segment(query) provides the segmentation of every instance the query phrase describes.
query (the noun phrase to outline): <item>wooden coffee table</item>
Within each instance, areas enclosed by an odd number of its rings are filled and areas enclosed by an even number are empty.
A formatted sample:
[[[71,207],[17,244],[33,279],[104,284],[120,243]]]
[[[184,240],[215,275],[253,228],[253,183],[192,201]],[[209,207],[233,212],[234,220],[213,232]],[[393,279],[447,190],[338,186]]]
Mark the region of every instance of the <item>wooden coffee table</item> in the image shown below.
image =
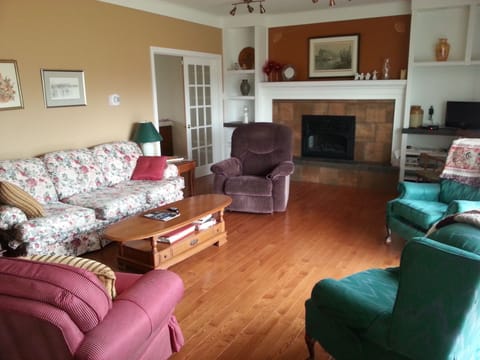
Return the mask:
[[[177,207],[180,212],[180,216],[167,222],[146,218],[142,214],[134,216],[107,227],[103,235],[107,239],[118,242],[119,246],[118,262],[120,269],[130,268],[142,272],[154,269],[165,269],[195,254],[212,245],[220,246],[227,242],[225,223],[223,218],[224,210],[232,201],[230,197],[219,194],[207,194],[194,196],[145,212],[146,213],[158,210],[164,210],[170,207]],[[213,215],[218,222],[210,228],[192,233],[172,244],[161,243],[157,240],[163,235],[190,224],[208,215]]]

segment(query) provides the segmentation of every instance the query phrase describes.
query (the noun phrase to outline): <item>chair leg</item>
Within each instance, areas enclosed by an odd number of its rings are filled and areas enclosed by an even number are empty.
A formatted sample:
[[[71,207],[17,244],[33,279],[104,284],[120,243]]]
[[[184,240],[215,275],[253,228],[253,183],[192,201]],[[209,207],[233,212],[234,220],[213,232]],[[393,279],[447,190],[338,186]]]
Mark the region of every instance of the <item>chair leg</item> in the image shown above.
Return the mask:
[[[391,235],[391,231],[387,224],[386,227],[386,229],[387,233],[385,238],[385,242],[386,244],[390,244],[392,242]]]
[[[315,358],[315,352],[314,347],[315,343],[315,339],[312,338],[305,334],[305,340],[309,354],[309,358],[308,356],[307,360],[314,360]]]

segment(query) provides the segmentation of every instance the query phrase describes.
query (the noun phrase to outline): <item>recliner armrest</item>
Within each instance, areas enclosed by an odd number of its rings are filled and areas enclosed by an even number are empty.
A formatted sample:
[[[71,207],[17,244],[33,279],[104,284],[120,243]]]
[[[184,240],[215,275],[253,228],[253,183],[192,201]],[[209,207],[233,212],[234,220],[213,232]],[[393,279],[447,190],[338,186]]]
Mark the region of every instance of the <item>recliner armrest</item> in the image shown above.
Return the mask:
[[[85,338],[76,353],[75,358],[80,359],[106,359],[127,360],[135,358],[135,352],[142,347],[152,334],[159,328],[163,328],[169,324],[176,305],[183,296],[184,288],[183,283],[179,276],[172,272],[165,270],[154,270],[147,273],[133,283],[133,285],[115,298],[112,308],[100,324],[91,331],[86,334]],[[126,341],[118,341],[119,333]]]
[[[266,176],[269,179],[274,180],[279,177],[282,176],[287,176],[293,173],[294,169],[294,165],[292,161],[284,161],[280,163]]]
[[[440,192],[440,184],[436,183],[423,183],[403,182],[399,182],[397,189],[400,194],[398,198],[417,200],[438,201]]]
[[[239,176],[242,174],[242,165],[241,161],[237,158],[233,157],[233,158],[226,159],[217,163],[212,165],[210,169],[214,174],[226,176],[226,177]]]

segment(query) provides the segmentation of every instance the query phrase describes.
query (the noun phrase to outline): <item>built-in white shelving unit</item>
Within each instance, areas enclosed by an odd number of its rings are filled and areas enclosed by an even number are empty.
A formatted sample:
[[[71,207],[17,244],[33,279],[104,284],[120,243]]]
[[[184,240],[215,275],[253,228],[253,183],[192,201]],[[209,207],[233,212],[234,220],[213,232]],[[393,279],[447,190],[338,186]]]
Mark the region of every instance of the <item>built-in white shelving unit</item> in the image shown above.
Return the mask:
[[[231,135],[236,125],[241,124],[244,120],[245,108],[248,114],[248,121],[253,122],[257,121],[257,103],[258,85],[263,79],[262,67],[266,59],[267,45],[267,31],[265,27],[261,26],[246,26],[244,27],[227,27],[223,29],[223,52],[224,56],[223,60],[224,78],[224,119],[225,157],[230,156],[231,140]],[[252,47],[254,50],[254,62],[253,69],[236,69],[235,64],[240,64],[239,57],[240,52],[247,47]],[[240,88],[241,80],[247,80],[250,85],[250,93],[244,97],[241,93]]]
[[[445,110],[447,101],[480,101],[480,0],[412,0],[412,17],[409,56],[409,71],[408,75],[404,116],[404,128],[409,128],[409,117],[411,105],[420,105],[424,110],[424,126],[437,125],[441,127],[445,127]],[[448,134],[443,132],[427,131],[412,133],[406,132],[402,133],[402,143],[400,163],[400,180],[406,180],[411,179],[413,169],[406,164],[412,164],[416,151],[412,153],[411,149],[422,149],[422,151],[435,153],[449,147],[452,140],[458,136],[455,132]],[[447,61],[435,61],[435,46],[439,38],[447,38],[450,45],[450,53]],[[432,106],[434,110],[433,119],[429,120],[428,110]]]

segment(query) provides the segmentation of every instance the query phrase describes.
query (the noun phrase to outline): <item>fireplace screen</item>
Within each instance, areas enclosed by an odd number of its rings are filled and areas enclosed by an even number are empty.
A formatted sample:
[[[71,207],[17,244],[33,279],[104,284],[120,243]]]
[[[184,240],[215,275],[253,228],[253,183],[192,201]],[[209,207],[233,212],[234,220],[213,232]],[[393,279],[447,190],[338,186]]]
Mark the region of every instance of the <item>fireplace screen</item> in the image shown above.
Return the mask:
[[[302,157],[313,157],[325,159],[332,159],[353,160],[354,153],[355,133],[355,116],[314,115],[302,115]]]

